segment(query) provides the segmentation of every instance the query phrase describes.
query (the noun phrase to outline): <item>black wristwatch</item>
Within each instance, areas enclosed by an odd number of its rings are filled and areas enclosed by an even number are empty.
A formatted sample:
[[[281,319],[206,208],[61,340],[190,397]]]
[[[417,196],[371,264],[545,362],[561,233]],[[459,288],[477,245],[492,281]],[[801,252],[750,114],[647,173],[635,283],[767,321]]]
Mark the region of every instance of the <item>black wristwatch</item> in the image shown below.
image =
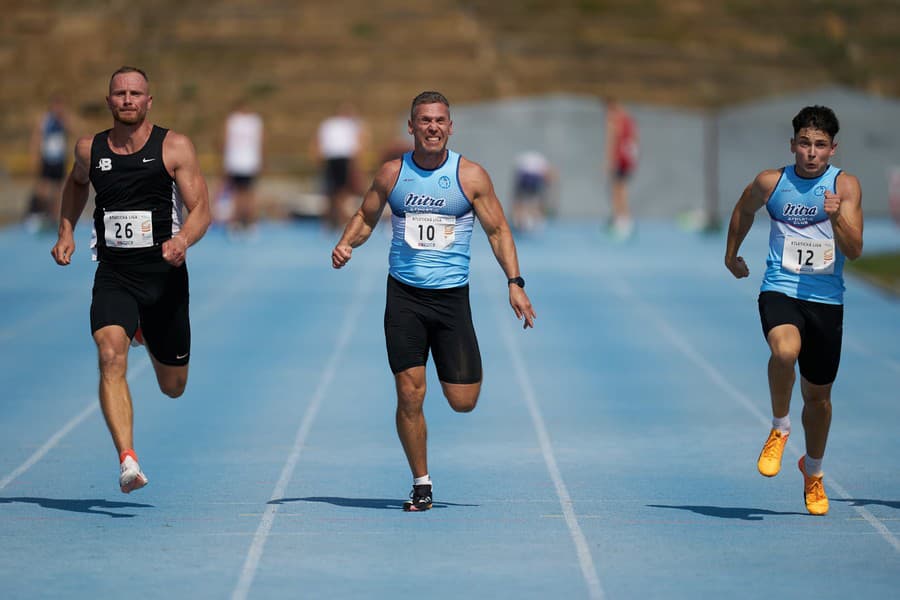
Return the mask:
[[[508,285],[515,284],[519,286],[520,288],[524,288],[525,286],[525,279],[520,276],[516,277],[510,278],[508,280]]]

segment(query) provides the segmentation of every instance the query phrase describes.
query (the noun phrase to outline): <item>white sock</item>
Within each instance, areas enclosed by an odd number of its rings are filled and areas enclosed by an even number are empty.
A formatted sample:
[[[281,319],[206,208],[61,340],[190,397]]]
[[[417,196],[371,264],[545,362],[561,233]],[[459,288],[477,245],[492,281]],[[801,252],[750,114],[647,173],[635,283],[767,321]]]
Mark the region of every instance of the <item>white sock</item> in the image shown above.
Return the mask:
[[[807,476],[816,477],[821,477],[823,474],[822,468],[823,458],[818,459],[814,459],[806,455],[804,459],[804,469]]]
[[[784,417],[778,418],[773,418],[772,423],[772,427],[778,430],[784,435],[790,434],[791,428],[791,424],[789,414]]]
[[[420,485],[432,485],[432,481],[429,474],[419,477],[414,478],[413,486]]]

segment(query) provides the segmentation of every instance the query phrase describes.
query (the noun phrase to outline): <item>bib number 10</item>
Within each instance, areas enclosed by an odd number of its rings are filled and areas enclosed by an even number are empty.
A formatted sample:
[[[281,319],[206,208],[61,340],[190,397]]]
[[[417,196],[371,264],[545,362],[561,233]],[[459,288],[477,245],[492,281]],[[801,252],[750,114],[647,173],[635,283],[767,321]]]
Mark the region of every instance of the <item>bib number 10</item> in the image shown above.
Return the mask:
[[[419,250],[443,250],[451,246],[455,240],[455,227],[456,217],[452,215],[442,215],[430,214],[407,214],[405,220],[404,239],[411,248]]]

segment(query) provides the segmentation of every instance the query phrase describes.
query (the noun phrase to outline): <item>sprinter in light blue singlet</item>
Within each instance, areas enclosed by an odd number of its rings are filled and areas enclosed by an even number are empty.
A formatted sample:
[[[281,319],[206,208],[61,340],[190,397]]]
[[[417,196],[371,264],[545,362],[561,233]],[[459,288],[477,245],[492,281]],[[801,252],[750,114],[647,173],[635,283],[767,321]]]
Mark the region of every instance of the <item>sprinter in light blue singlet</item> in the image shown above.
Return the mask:
[[[771,221],[768,259],[761,290],[779,292],[794,298],[830,304],[842,304],[844,287],[842,272],[845,256],[835,244],[833,228],[824,207],[825,191],[836,193],[836,180],[841,170],[831,164],[819,177],[807,178],[797,175],[793,164],[782,168],[782,174],[766,205]]]
[[[797,464],[804,480],[804,499],[809,514],[825,515],[830,507],[823,485],[822,465],[832,415],[831,392],[840,361],[842,337],[844,283],[842,273],[845,259],[853,260],[861,255],[863,223],[860,186],[857,178],[829,164],[835,152],[839,123],[833,111],[825,106],[809,106],[801,110],[792,121],[794,134],[790,144],[795,164],[761,172],[745,189],[731,216],[724,261],[727,269],[738,279],[749,276],[749,268],[738,252],[753,223],[755,213],[765,205],[771,218],[768,259],[758,301],[761,325],[771,352],[768,364],[768,379],[773,420],[771,430],[756,463],[760,474],[771,478],[780,472],[784,448],[791,431],[789,410],[797,365],[800,371],[806,453]]]
[[[526,328],[534,326],[535,313],[524,287],[513,237],[490,178],[481,166],[446,148],[453,129],[447,98],[437,92],[423,92],[413,100],[407,129],[414,140],[414,150],[381,166],[357,213],[348,224],[332,253],[332,266],[338,270],[347,264],[354,250],[369,238],[387,204],[391,206],[393,238],[391,243],[384,323],[388,359],[397,391],[396,427],[413,477],[413,488],[402,508],[412,513],[432,508],[432,484],[427,461],[426,426],[423,409],[426,390],[425,366],[431,353],[444,394],[453,411],[468,412],[474,409],[481,390],[482,372],[481,357],[473,325],[469,297],[470,240],[476,216],[488,237],[494,255],[506,276],[510,306]]]

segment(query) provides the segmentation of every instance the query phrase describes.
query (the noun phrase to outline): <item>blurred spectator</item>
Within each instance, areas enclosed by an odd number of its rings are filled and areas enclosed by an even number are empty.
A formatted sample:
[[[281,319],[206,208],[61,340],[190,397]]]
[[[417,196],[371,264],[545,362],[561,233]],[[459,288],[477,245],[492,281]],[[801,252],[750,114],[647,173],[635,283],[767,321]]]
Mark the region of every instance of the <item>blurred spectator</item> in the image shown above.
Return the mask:
[[[549,187],[556,178],[555,171],[547,159],[541,152],[531,150],[521,153],[516,159],[514,182],[512,221],[513,227],[517,230],[525,232],[539,229],[543,227],[546,215],[550,212]]]
[[[312,148],[313,155],[323,172],[325,193],[328,199],[326,221],[333,228],[341,228],[347,223],[357,207],[352,204],[353,198],[361,195],[363,191],[363,176],[360,158],[368,143],[369,134],[366,124],[359,118],[355,109],[350,103],[344,103],[338,109],[335,115],[327,118],[320,124]]]
[[[628,198],[628,183],[637,166],[639,143],[638,127],[634,119],[614,97],[606,97],[606,126],[605,165],[607,177],[611,180],[611,206],[612,212],[610,226],[614,236],[620,238],[630,237],[633,231],[633,221]]]
[[[380,157],[379,162],[383,164],[388,161],[401,158],[406,152],[410,152],[414,149],[414,145],[406,139],[401,137],[396,137],[387,143],[383,148]]]
[[[36,122],[31,139],[30,152],[37,177],[29,203],[25,224],[30,231],[37,231],[45,227],[53,228],[58,220],[62,185],[65,175],[66,158],[71,125],[63,98],[59,95],[54,95],[50,99],[47,109]]]
[[[248,107],[247,102],[242,100],[236,104],[233,110],[226,118],[224,129],[223,165],[225,178],[223,193],[219,195],[221,200],[230,199],[231,211],[229,222],[231,231],[235,232],[252,229],[257,219],[257,204],[255,186],[263,165],[264,126],[262,117]]]

